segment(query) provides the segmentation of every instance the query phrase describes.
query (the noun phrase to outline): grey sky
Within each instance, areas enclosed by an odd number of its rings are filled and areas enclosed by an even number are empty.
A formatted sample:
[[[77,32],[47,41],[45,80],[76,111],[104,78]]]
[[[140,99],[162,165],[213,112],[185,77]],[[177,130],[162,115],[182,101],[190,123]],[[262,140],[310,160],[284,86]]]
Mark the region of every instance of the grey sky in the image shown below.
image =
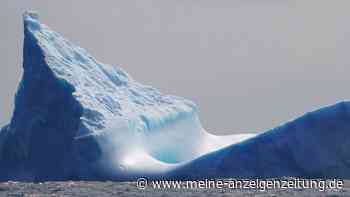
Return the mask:
[[[21,76],[22,48],[22,27],[21,14],[26,9],[38,11],[42,22],[92,53],[96,58],[102,62],[121,66],[134,78],[143,83],[154,86],[163,92],[185,97],[196,102],[200,108],[200,117],[205,128],[215,133],[256,132],[271,128],[311,110],[350,98],[349,82],[350,66],[350,28],[348,24],[350,20],[350,1],[302,0],[291,1],[287,0],[215,0],[137,0],[90,1],[82,0],[67,1],[17,0],[0,0],[0,126],[9,121],[12,112],[13,98]]]

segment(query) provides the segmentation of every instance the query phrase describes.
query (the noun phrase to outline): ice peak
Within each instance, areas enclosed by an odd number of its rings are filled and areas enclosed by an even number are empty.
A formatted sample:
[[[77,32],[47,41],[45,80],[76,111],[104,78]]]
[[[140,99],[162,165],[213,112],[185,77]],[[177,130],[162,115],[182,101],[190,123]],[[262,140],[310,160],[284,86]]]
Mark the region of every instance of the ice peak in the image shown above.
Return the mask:
[[[32,11],[26,11],[23,13],[23,17],[24,29],[26,30],[30,30],[34,32],[35,31],[40,29],[40,25],[38,21],[39,20],[39,16],[36,12]]]
[[[39,20],[39,14],[37,12],[29,10],[26,10],[23,14],[23,20],[31,19],[38,20]]]

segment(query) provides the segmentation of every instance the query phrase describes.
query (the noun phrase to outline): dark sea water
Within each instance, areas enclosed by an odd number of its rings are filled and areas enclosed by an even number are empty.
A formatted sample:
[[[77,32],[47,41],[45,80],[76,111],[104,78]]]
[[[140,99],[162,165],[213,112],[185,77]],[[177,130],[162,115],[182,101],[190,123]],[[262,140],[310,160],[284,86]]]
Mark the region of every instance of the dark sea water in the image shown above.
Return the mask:
[[[0,183],[0,196],[15,196],[42,197],[75,196],[79,197],[84,196],[102,197],[117,196],[151,196],[155,197],[180,196],[252,196],[306,196],[304,197],[313,196],[350,196],[350,179],[344,182],[344,188],[340,190],[328,190],[322,192],[310,189],[296,190],[270,190],[266,191],[248,190],[233,190],[227,191],[207,189],[209,190],[158,190],[150,188],[142,190],[137,188],[135,182],[74,182],[72,181],[60,182],[30,183],[16,182],[6,182]]]

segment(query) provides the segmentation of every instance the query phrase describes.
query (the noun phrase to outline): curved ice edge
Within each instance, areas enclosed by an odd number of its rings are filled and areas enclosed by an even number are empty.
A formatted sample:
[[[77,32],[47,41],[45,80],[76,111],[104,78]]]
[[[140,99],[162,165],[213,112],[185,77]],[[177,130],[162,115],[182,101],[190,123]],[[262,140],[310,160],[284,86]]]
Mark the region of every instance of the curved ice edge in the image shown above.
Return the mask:
[[[113,132],[117,126],[119,131],[128,131],[127,125],[123,128],[122,123],[112,124],[106,128],[108,132],[102,132],[101,135],[95,135],[83,137],[84,138],[93,137],[98,143],[104,153],[105,158],[101,160],[102,171],[105,171],[106,176],[116,180],[129,179],[132,177],[142,176],[155,177],[164,176],[168,173],[202,156],[243,141],[255,136],[257,134],[239,134],[218,136],[209,133],[202,128],[198,119],[197,115],[185,119],[177,120],[176,124],[172,124],[150,133],[117,132]]]
[[[193,180],[197,180],[207,178],[234,178],[243,179],[293,177],[327,179],[348,179],[350,176],[350,123],[350,102],[341,102],[334,105],[328,106],[306,114],[294,120],[255,136],[251,136],[246,139],[230,145],[219,148],[215,151],[211,151],[193,159],[173,165],[159,163],[148,156],[144,155],[147,163],[158,167],[159,170],[143,174],[136,171],[130,174],[129,178],[136,178],[143,175],[150,179]]]
[[[145,149],[131,148],[126,149],[125,152],[118,152],[114,160],[109,157],[103,163],[103,167],[100,173],[105,175],[104,180],[128,181],[132,181],[142,177],[147,177],[147,179],[157,179],[174,178],[174,172],[186,170],[186,166],[209,154],[212,154],[216,152],[223,151],[228,147],[238,144],[252,138],[258,134],[237,134],[221,136],[209,134],[204,130],[201,143],[202,148],[199,153],[194,153],[189,150],[188,152],[193,154],[186,160],[175,162],[167,162],[162,160]],[[185,179],[190,179],[193,177],[190,172],[186,172]],[[87,177],[87,180],[95,180],[95,178]]]

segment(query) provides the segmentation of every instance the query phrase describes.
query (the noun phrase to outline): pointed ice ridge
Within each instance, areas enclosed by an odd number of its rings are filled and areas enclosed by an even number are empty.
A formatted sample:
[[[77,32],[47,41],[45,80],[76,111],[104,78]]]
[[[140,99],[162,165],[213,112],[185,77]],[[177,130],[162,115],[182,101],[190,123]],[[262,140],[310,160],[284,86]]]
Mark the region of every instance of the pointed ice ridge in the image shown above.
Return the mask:
[[[144,131],[159,127],[176,119],[192,115],[192,113],[196,113],[196,107],[193,102],[177,97],[167,95],[163,95],[158,91],[148,86],[142,85],[135,81],[124,71],[121,68],[100,63],[95,59],[85,50],[75,45],[44,25],[39,23],[37,15],[32,13],[25,13],[24,20],[26,37],[32,37],[33,41],[30,45],[38,45],[43,54],[45,63],[57,78],[64,80],[74,87],[73,95],[81,104],[83,108],[82,123],[88,129],[81,132],[96,132],[102,130],[106,121],[110,119],[122,119],[129,122],[138,131]]]

